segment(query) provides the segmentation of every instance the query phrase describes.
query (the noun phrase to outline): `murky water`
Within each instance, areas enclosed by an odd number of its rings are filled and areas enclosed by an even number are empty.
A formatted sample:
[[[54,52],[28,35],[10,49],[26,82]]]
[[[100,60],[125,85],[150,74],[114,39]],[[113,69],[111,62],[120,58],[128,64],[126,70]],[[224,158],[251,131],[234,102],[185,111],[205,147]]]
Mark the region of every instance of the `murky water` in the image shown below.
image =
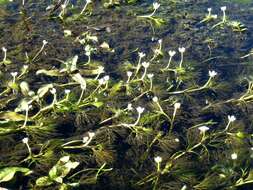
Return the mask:
[[[81,16],[80,13],[86,1],[54,1],[50,0],[38,1],[30,0],[10,2],[6,0],[0,0],[0,46],[4,47],[0,58],[0,83],[0,187],[11,189],[168,189],[176,190],[195,189],[199,190],[222,189],[253,189],[253,144],[252,140],[253,98],[252,54],[253,40],[253,1],[247,0],[161,0],[153,18],[142,18],[138,16],[152,14],[154,1],[117,1],[92,1]],[[211,17],[217,14],[217,18],[203,21],[208,13],[207,8],[211,8]],[[165,69],[171,57],[170,68]],[[185,53],[177,49],[185,47]],[[172,50],[176,52],[175,56],[170,56]],[[146,53],[140,60],[140,52]],[[140,64],[144,62],[150,62],[148,66]],[[61,5],[66,3],[66,9]],[[100,72],[101,66],[105,68]]]

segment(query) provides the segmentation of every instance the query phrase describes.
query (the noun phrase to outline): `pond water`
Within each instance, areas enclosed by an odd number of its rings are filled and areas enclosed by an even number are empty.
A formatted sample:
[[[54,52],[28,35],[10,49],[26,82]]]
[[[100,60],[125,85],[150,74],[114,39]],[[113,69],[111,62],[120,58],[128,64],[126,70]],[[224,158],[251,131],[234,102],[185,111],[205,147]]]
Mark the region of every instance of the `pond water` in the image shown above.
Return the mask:
[[[0,106],[0,188],[14,189],[57,189],[136,190],[140,189],[165,190],[188,190],[253,189],[253,77],[252,73],[253,37],[253,0],[93,0],[89,1],[77,0],[26,0],[18,1],[0,0]]]

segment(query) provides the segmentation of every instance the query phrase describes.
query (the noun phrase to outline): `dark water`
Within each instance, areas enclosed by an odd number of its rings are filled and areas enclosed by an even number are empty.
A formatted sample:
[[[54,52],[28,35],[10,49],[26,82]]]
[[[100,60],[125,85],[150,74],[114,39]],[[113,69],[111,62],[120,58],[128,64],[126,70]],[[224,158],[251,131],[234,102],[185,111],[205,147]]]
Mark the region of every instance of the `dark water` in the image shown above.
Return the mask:
[[[0,187],[11,189],[162,189],[195,189],[199,190],[222,189],[253,189],[253,176],[252,107],[253,95],[252,56],[243,57],[252,51],[253,43],[253,1],[225,0],[162,0],[154,18],[162,18],[164,22],[159,28],[150,20],[136,17],[152,13],[152,1],[138,1],[131,3],[115,0],[111,6],[107,7],[109,1],[92,1],[84,15],[77,17],[86,1],[70,1],[62,20],[58,16],[61,11],[61,4],[65,1],[28,1],[22,6],[21,1],[8,2],[0,0],[0,46],[7,48],[7,59],[12,60],[10,64],[0,63]],[[151,63],[147,73],[154,73],[152,90],[148,90],[150,85],[149,79],[132,81],[128,86],[126,72],[130,70],[135,72],[138,59],[138,52],[145,52],[146,56],[143,60]],[[51,83],[56,89],[57,103],[51,108],[39,111],[54,103],[51,88],[38,100],[33,99],[36,95],[25,95],[20,87],[21,81],[26,81],[32,91],[38,94],[38,89]],[[82,92],[79,83],[73,84],[76,73],[81,73],[87,83],[87,87],[82,98],[81,104],[76,104]],[[64,62],[78,55],[77,68],[62,74],[60,70],[64,68]],[[103,66],[105,70],[99,78],[110,75],[109,86],[103,84],[101,89],[96,79],[98,66]],[[26,125],[24,125],[26,110],[14,112],[22,100],[32,101]],[[218,19],[206,23],[200,23],[207,13],[208,7],[212,7],[212,14],[218,14]],[[169,61],[169,50],[177,50],[172,62],[173,71],[161,71]],[[228,22],[222,27],[211,28],[222,19],[221,6],[226,6],[226,18]],[[70,156],[70,161],[80,163],[68,171],[65,163],[58,160],[64,156]],[[121,124],[134,123],[138,117],[136,109],[139,105],[145,109],[137,125],[129,127]],[[208,72],[214,70],[218,74],[208,83],[210,87],[190,92],[193,89],[201,88],[209,80]],[[178,47],[186,47],[182,69],[177,68],[181,58]],[[248,29],[241,32],[231,26],[231,21],[237,21],[243,24],[241,30],[244,26]],[[162,54],[152,59],[160,39],[162,39]],[[92,51],[90,64],[85,64],[89,61],[85,49],[88,44],[97,50]],[[84,146],[83,137],[89,137],[90,132],[94,132],[95,136],[88,146]],[[166,114],[162,114],[160,109],[151,99],[157,95],[161,107]],[[35,74],[42,69],[54,71],[54,74]],[[30,155],[26,144],[21,142],[24,137],[29,137]],[[24,65],[28,65],[28,72],[18,78]],[[69,100],[61,102],[66,96],[65,89],[71,89]],[[153,159],[158,156],[162,157],[161,167]],[[126,111],[127,103],[132,103],[134,111]],[[180,101],[181,107],[175,111],[173,104]],[[199,130],[202,125],[210,128],[204,133]],[[14,85],[12,72],[19,72]],[[236,121],[228,122],[228,116],[236,116]],[[53,176],[49,171],[55,166],[57,173]],[[10,179],[4,178],[10,172],[16,173]],[[40,53],[44,39],[48,42]],[[184,93],[172,94],[186,89],[191,89]],[[64,31],[72,31],[70,36],[64,35]],[[108,44],[110,49],[101,45],[104,41]],[[145,71],[141,68],[137,78]],[[65,143],[75,140],[68,147]],[[171,122],[174,112],[175,120]],[[4,59],[3,51],[0,58]],[[44,181],[38,181],[42,176]]]

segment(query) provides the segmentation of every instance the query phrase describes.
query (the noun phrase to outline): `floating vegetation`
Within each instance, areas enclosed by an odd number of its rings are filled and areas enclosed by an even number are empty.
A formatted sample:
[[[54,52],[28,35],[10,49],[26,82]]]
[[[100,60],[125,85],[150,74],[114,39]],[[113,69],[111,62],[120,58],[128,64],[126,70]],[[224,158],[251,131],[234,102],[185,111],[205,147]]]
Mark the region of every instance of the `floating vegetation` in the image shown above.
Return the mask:
[[[253,52],[251,42],[253,38],[251,31],[253,21],[247,16],[240,16],[250,10],[248,5],[236,5],[244,8],[233,15],[235,8],[233,3],[220,4],[216,2],[208,3],[204,1],[162,1],[114,0],[96,1],[92,0],[80,1],[69,0],[61,1],[0,1],[0,43],[2,52],[0,61],[0,189],[57,189],[61,190],[74,189],[127,189],[178,190],[253,189],[253,137],[252,122],[253,82],[251,62]],[[214,14],[219,8],[223,16]]]

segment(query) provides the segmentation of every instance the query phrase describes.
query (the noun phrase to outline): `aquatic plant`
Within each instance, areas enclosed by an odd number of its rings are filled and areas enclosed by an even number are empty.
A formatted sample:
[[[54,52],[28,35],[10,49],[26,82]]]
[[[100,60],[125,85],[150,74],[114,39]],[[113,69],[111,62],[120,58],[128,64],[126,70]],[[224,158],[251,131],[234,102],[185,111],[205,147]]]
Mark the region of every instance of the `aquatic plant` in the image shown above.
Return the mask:
[[[203,20],[200,21],[200,23],[209,22],[213,20],[217,19],[217,15],[216,14],[212,14],[212,12],[211,14],[212,8],[209,8],[207,9],[208,13]]]
[[[147,19],[152,21],[155,25],[159,27],[160,26],[164,23],[164,20],[162,18],[154,17],[154,15],[160,6],[160,4],[156,2],[154,2],[153,5],[153,12],[149,14],[145,15],[140,15],[136,17],[138,18]]]
[[[8,58],[7,60],[7,49],[4,47],[2,47],[2,50],[4,54],[3,60],[0,62],[0,66],[1,64],[6,65],[11,64],[11,62]]]
[[[252,147],[251,112],[253,96],[253,82],[249,65],[240,69],[230,69],[226,64],[233,60],[232,56],[237,56],[236,63],[242,60],[236,50],[227,58],[226,49],[228,44],[222,41],[226,38],[231,42],[230,36],[244,39],[241,32],[245,31],[241,22],[232,21],[227,17],[226,7],[222,7],[222,21],[213,26],[217,30],[208,30],[203,23],[209,24],[216,19],[210,7],[204,19],[199,22],[199,16],[190,14],[186,6],[187,2],[173,1],[151,4],[150,14],[135,17],[141,12],[137,5],[150,5],[146,2],[138,1],[74,1],[64,0],[48,6],[48,2],[31,3],[30,1],[14,2],[15,6],[32,15],[41,15],[38,21],[43,27],[50,25],[46,32],[38,35],[35,22],[31,31],[27,31],[25,37],[21,35],[12,39],[14,45],[5,39],[1,40],[6,48],[2,48],[3,57],[0,75],[0,186],[10,189],[151,189],[179,189],[183,190],[192,189],[200,190],[211,189],[234,189],[251,187],[253,182],[252,173]],[[146,22],[140,24],[141,20],[164,25],[167,27],[151,31]],[[245,60],[251,56],[252,52],[244,53],[245,45],[240,53]],[[43,6],[43,11],[34,14],[35,6]],[[207,48],[212,42],[216,45],[210,54]],[[220,31],[224,27],[230,27],[232,33]],[[160,17],[155,17],[159,8]],[[162,6],[170,5],[165,10]],[[8,27],[0,28],[3,32]],[[243,81],[238,75],[242,73]],[[233,31],[239,32],[234,36]]]
[[[214,25],[212,26],[212,30],[213,29],[217,27],[223,28],[221,27],[227,26],[231,27],[231,29],[235,32],[243,32],[247,30],[246,26],[239,21],[235,21],[228,19],[227,15],[226,14],[227,7],[225,6],[223,6],[219,8],[221,10],[223,15],[222,16],[222,20]],[[211,14],[212,8],[208,8],[208,13],[205,17],[205,18],[200,21],[200,23],[207,23],[216,19],[217,19],[218,16],[215,14]]]

